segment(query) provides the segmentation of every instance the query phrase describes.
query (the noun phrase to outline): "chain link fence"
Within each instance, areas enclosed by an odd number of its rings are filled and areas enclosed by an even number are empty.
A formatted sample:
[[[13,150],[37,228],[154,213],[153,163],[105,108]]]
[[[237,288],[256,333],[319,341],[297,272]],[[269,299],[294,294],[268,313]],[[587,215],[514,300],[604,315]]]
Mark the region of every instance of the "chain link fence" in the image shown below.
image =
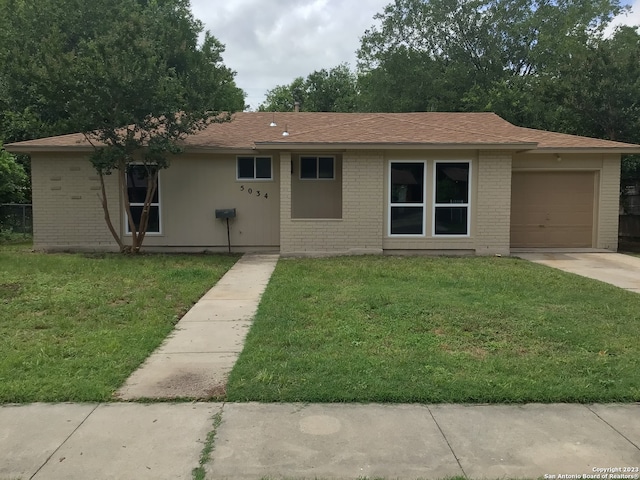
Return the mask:
[[[33,226],[32,205],[28,204],[2,204],[0,207],[0,231],[6,231],[14,233],[19,233],[29,235],[33,233]]]

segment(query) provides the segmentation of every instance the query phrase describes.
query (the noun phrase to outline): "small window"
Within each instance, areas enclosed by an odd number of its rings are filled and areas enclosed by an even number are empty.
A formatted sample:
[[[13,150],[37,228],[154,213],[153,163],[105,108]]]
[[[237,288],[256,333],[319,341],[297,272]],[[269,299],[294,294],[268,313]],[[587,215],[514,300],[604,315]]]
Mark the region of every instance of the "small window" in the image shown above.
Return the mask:
[[[272,168],[271,157],[255,157],[251,156],[247,157],[237,157],[237,180],[272,180]]]
[[[469,235],[470,162],[435,162],[435,169],[434,235],[463,236]]]
[[[141,217],[148,189],[148,180],[149,176],[155,173],[155,166],[151,165],[136,164],[132,164],[127,167],[126,178],[127,176],[127,187],[129,198],[132,218],[137,232],[140,225]],[[155,192],[151,200],[146,233],[161,233],[160,216],[159,186],[156,186]],[[130,234],[131,232],[128,220],[125,215],[126,232]]]
[[[300,157],[300,179],[335,179],[335,161],[334,157],[303,156],[304,157]]]

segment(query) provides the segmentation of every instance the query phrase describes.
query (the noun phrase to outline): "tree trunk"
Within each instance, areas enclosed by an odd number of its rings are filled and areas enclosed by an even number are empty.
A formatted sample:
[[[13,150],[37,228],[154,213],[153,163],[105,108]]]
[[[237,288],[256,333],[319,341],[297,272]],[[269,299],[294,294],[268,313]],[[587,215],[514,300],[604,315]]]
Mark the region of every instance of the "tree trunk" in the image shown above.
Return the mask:
[[[148,227],[151,204],[157,190],[158,169],[154,167],[153,173],[147,176],[147,190],[140,221],[138,244],[140,247],[145,237]]]
[[[125,212],[126,212],[129,229],[131,233],[131,244],[129,247],[125,247],[124,251],[128,251],[132,253],[137,253],[139,249],[135,224],[133,219],[127,185],[127,177],[126,173],[127,163],[124,159],[119,161],[118,168],[118,172],[120,179],[120,185],[122,198],[124,202]]]
[[[120,252],[124,252],[125,248],[124,244],[122,240],[116,231],[111,221],[108,206],[104,177],[103,173],[99,173],[99,177],[101,186],[101,195],[98,195],[103,208],[104,213],[104,217],[109,230],[118,245]]]

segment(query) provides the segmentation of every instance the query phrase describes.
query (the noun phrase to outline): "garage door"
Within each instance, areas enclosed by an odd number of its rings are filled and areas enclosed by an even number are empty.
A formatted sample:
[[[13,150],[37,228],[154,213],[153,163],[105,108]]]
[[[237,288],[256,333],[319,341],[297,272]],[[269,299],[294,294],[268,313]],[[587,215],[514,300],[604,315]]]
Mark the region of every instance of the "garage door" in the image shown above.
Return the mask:
[[[514,172],[512,178],[511,221],[511,247],[517,248],[528,247],[593,247],[595,172]]]

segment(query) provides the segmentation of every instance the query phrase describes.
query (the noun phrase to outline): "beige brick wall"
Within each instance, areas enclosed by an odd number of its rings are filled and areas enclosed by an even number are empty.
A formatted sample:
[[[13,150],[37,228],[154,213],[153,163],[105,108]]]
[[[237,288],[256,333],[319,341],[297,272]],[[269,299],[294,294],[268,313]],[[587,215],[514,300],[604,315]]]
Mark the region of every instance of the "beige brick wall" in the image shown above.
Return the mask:
[[[84,156],[55,154],[33,154],[31,159],[34,233],[34,249],[46,250],[117,250],[117,246],[106,225],[103,210],[98,197],[100,190],[99,178],[88,159]],[[115,229],[119,229],[120,223],[117,179],[116,175],[106,176],[108,199]]]
[[[497,254],[506,255],[510,254],[510,222],[512,160],[511,153],[502,151],[479,151],[478,166],[476,170],[477,182],[477,198],[474,210],[476,222],[475,233],[475,249],[477,254],[484,255],[492,255]]]
[[[357,254],[382,252],[384,201],[383,189],[384,159],[382,152],[349,151],[343,154],[342,171],[342,219],[291,219],[291,155],[281,155],[281,253],[286,255]]]
[[[525,170],[584,169],[596,171],[599,179],[595,218],[594,247],[617,250],[620,155],[563,155],[561,162],[553,155],[514,155],[499,151],[479,151],[467,156],[472,162],[471,232],[469,237],[446,239],[430,236],[431,217],[427,218],[427,235],[422,238],[387,237],[387,178],[388,160],[397,158],[388,152],[350,151],[342,154],[342,216],[336,219],[292,219],[291,153],[280,153],[278,178],[278,156],[274,155],[274,182],[259,187],[269,192],[269,199],[249,197],[234,180],[234,158],[226,160],[228,175],[219,181],[230,185],[228,192],[219,184],[215,195],[203,197],[202,221],[194,233],[187,226],[188,217],[181,212],[192,211],[190,204],[165,204],[163,235],[147,238],[145,246],[151,248],[197,247],[220,244],[224,248],[227,232],[213,217],[213,208],[236,206],[251,225],[234,224],[232,244],[277,249],[278,240],[282,254],[349,254],[407,250],[456,251],[490,255],[509,253],[510,206],[512,168]],[[34,218],[34,248],[46,250],[113,250],[118,249],[106,226],[98,195],[100,191],[99,179],[86,156],[48,153],[32,155],[32,171]],[[178,196],[181,187],[192,182],[191,172],[206,159],[194,158],[184,162],[185,172],[183,176],[177,160],[175,172],[160,180],[165,195]],[[122,227],[116,174],[106,177],[113,224],[119,231]],[[444,153],[415,152],[416,157],[427,161],[429,187],[431,183],[433,159],[449,159]],[[264,221],[255,231],[250,230],[254,215],[262,216],[269,226],[268,242],[261,241],[265,231]],[[220,165],[207,158],[211,178],[219,177]],[[211,181],[203,181],[204,186],[196,188],[199,192],[212,189]],[[220,227],[220,232],[206,230]],[[169,198],[163,197],[162,203],[169,202]],[[427,213],[432,211],[428,200]]]
[[[408,238],[388,237],[385,228],[388,208],[386,194],[386,173],[389,159],[398,159],[389,153],[353,151],[343,154],[342,219],[291,219],[291,156],[281,156],[281,253],[294,255],[303,254],[379,253],[383,251],[424,251],[476,253],[488,255],[509,253],[511,153],[489,151],[462,155],[464,159],[472,161],[471,231],[469,237],[455,238],[432,237],[431,232],[431,215],[427,216],[427,236],[420,238]],[[432,183],[432,168],[434,159],[454,160],[461,158],[462,153],[441,152],[437,154],[421,152],[403,153],[403,158],[418,158],[427,160],[428,184]],[[427,210],[431,212],[430,200]]]
[[[616,251],[618,247],[619,209],[620,171],[620,155],[604,155],[602,161],[602,167],[600,173],[599,208],[597,220],[597,234],[596,247]]]

